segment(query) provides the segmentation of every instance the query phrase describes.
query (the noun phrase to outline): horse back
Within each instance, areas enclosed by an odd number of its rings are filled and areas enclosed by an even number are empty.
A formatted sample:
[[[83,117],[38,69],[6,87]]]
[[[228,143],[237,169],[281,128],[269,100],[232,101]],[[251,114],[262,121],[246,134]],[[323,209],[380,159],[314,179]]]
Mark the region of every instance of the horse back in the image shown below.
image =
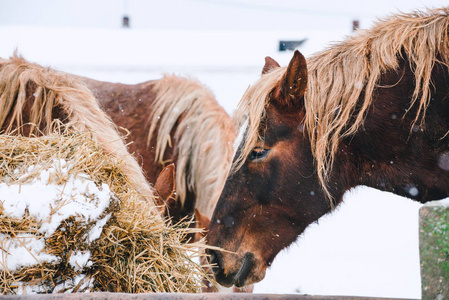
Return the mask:
[[[151,106],[156,96],[153,87],[154,81],[149,81],[132,85],[99,81],[90,78],[82,77],[81,79],[93,93],[98,100],[100,106],[112,120],[121,132],[127,144],[129,152],[134,154],[142,168],[149,182],[156,182],[158,174],[162,171],[162,166],[155,163],[155,149],[151,145],[155,144],[155,141],[151,141],[148,145],[149,115],[151,111]],[[167,153],[168,157],[172,153]]]

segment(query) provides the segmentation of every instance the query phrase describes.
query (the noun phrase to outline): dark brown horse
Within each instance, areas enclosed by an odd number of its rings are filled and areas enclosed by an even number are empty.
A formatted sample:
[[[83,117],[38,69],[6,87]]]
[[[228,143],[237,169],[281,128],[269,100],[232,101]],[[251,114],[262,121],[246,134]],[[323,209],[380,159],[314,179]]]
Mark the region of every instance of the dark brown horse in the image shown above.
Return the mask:
[[[295,53],[287,68],[281,68],[272,58],[267,58],[261,78],[246,93],[240,102],[237,117],[246,117],[245,133],[234,160],[234,166],[217,205],[210,225],[209,244],[228,251],[210,251],[216,279],[220,284],[242,286],[262,280],[268,267],[279,252],[293,242],[307,227],[340,203],[345,192],[358,185],[365,185],[411,198],[422,203],[449,196],[449,7],[424,12],[396,15],[379,22],[370,30],[360,31],[353,36],[309,58],[308,63],[299,52]]]
[[[218,103],[212,93],[195,80],[174,76],[165,75],[162,79],[131,85],[98,81],[86,78],[81,78],[94,93],[104,111],[111,117],[115,124],[125,129],[129,132],[126,138],[130,152],[135,154],[150,182],[155,182],[158,175],[165,166],[175,162],[176,201],[168,204],[168,214],[176,221],[186,216],[193,216],[194,207],[210,218],[217,202],[231,165],[236,130],[230,117]]]

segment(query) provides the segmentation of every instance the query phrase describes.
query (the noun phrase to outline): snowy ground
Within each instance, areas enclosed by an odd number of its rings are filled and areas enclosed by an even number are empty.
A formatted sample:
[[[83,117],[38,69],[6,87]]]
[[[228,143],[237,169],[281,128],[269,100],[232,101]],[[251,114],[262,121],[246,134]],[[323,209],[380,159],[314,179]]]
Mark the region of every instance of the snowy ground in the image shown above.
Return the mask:
[[[192,31],[168,31],[136,30],[132,31],[101,29],[41,28],[2,26],[0,30],[0,57],[9,57],[16,46],[27,59],[65,71],[97,79],[116,82],[133,83],[158,78],[166,71],[196,77],[207,85],[216,95],[219,102],[231,113],[235,108],[239,99],[250,83],[257,79],[263,65],[264,57],[269,54],[283,65],[288,63],[291,53],[283,54],[276,51],[278,39],[291,37],[293,33],[266,32]],[[344,203],[332,214],[321,219],[318,225],[312,225],[294,246],[280,254],[262,282],[256,285],[255,292],[264,293],[300,293],[320,295],[350,295],[413,298],[421,298],[418,244],[418,204],[406,199],[365,187],[360,187],[346,195]],[[296,38],[309,38],[302,51],[306,56],[320,49],[330,41],[341,39],[346,32],[331,32],[306,31],[295,34]],[[55,39],[46,39],[47,35]]]

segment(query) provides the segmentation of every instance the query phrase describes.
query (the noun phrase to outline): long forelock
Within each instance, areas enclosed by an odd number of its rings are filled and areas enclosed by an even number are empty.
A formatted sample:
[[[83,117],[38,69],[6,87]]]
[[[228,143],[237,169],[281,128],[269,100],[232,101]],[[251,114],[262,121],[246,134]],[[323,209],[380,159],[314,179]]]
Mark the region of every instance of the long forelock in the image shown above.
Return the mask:
[[[284,67],[275,69],[267,74],[263,74],[259,80],[249,87],[238,104],[238,107],[234,115],[234,123],[238,124],[239,127],[245,126],[246,128],[243,138],[243,141],[238,145],[240,149],[233,161],[232,172],[237,171],[244,163],[247,157],[256,144],[259,139],[260,141],[259,128],[266,113],[266,108],[269,103],[270,94],[273,89],[277,86],[285,72],[286,68]]]

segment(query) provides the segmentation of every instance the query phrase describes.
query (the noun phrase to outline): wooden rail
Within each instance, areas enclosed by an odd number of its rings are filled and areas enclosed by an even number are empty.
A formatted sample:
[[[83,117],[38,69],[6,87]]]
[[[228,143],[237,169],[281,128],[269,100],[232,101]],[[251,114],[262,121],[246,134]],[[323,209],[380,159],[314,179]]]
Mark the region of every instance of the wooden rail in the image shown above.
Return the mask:
[[[8,296],[0,296],[0,299],[6,299],[17,300],[21,299],[26,300],[60,300],[64,299],[73,300],[77,299],[88,300],[100,300],[104,299],[119,300],[203,300],[285,300],[387,300],[388,298],[359,297],[353,296],[314,296],[291,294],[252,294],[238,293],[234,294],[226,293],[195,294],[177,293],[140,294],[112,293],[105,292],[103,293],[55,294],[41,295]],[[393,300],[401,300],[396,298]]]

